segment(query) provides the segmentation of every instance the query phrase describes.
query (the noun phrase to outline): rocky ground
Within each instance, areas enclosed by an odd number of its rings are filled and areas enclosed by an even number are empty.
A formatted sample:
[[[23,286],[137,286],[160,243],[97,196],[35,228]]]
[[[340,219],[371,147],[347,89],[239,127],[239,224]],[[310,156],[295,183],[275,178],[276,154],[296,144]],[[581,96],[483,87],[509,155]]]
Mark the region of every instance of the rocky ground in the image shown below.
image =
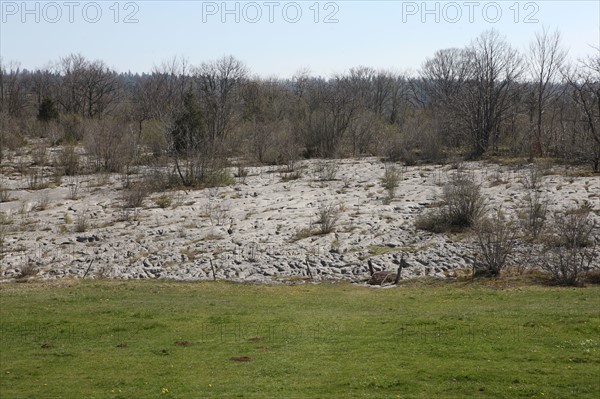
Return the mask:
[[[3,237],[0,259],[0,279],[7,281],[28,273],[47,279],[70,277],[130,279],[159,278],[182,280],[223,279],[248,282],[271,282],[344,279],[364,282],[369,276],[368,259],[376,270],[395,270],[401,256],[411,265],[403,270],[402,278],[425,276],[447,277],[472,267],[477,250],[471,234],[434,234],[414,228],[415,217],[438,205],[443,186],[457,171],[457,165],[402,167],[402,179],[391,201],[381,182],[386,166],[376,158],[330,161],[306,161],[296,164],[299,179],[286,181],[288,176],[272,166],[248,168],[249,175],[230,186],[193,191],[174,191],[150,194],[137,209],[123,209],[123,177],[119,175],[86,175],[76,179],[63,178],[61,185],[30,191],[31,182],[14,168],[4,168],[1,180],[7,201],[0,203]],[[528,192],[522,179],[530,173],[533,165],[509,166],[477,162],[459,164],[460,171],[481,184],[491,212],[500,207],[511,217],[518,213]],[[600,176],[584,175],[562,166],[545,169],[540,189],[548,197],[550,212],[588,203],[600,210]],[[341,211],[333,233],[315,235],[318,212],[329,205]],[[334,180],[323,181],[324,168],[337,169]],[[600,218],[597,211],[593,216],[600,226]]]

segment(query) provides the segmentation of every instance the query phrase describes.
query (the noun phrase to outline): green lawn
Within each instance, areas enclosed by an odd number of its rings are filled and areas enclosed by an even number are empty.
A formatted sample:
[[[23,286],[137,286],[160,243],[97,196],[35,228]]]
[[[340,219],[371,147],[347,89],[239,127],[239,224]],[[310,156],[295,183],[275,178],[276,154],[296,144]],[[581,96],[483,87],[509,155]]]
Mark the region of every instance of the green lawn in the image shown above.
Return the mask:
[[[393,289],[373,289],[344,283],[315,285],[275,286],[238,285],[221,282],[183,283],[160,281],[65,281],[49,283],[12,283],[0,285],[0,398],[435,398],[487,397],[508,398],[600,398],[600,287],[572,288],[529,286],[495,288],[476,283],[414,281]]]

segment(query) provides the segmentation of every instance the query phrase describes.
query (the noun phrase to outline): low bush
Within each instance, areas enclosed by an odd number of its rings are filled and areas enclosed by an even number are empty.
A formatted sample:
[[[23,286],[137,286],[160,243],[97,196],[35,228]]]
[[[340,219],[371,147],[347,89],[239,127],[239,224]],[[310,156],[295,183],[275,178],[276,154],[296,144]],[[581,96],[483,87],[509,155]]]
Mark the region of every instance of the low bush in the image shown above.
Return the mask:
[[[149,195],[149,191],[147,187],[140,183],[132,184],[130,188],[124,190],[122,198],[124,208],[138,208],[143,206],[143,202],[145,198]]]
[[[481,185],[474,182],[466,176],[461,174],[456,174],[449,183],[445,185],[443,193],[444,209],[444,215],[448,225],[461,229],[473,226],[485,211],[486,206],[486,202],[485,198],[481,192]]]
[[[444,187],[442,197],[443,203],[441,208],[430,211],[418,217],[415,222],[415,228],[438,233],[450,231],[462,231],[475,225],[486,209],[486,200],[481,191],[481,185],[474,182],[461,173],[457,173]]]
[[[173,201],[173,197],[169,195],[164,194],[159,196],[152,199],[155,204],[160,208],[165,209],[171,206]]]
[[[336,179],[336,176],[339,170],[339,166],[336,161],[320,161],[317,165],[315,170],[317,177],[319,181],[332,181]]]
[[[598,239],[595,233],[597,229],[590,215],[592,208],[587,204],[577,208],[568,209],[564,213],[555,215],[551,232],[544,241],[544,252],[541,258],[541,268],[549,274],[555,283],[563,285],[580,285],[587,272],[593,270],[597,256],[595,249]]]
[[[507,264],[508,258],[512,253],[515,245],[516,231],[512,222],[508,221],[502,211],[498,211],[494,216],[480,219],[475,226],[475,230],[479,252],[478,256],[481,267],[476,273],[492,276],[498,276]]]
[[[89,220],[88,213],[84,210],[85,211],[78,212],[76,216],[75,225],[75,232],[80,233],[86,232],[89,226]]]
[[[341,211],[339,206],[328,204],[330,205],[323,205],[319,210],[317,214],[317,219],[316,224],[320,225],[319,230],[319,234],[328,234],[334,231],[337,223],[340,217]]]
[[[388,200],[392,200],[395,196],[395,192],[399,185],[402,180],[403,175],[401,170],[394,164],[386,164],[385,166],[384,175],[381,180],[382,180],[382,184],[388,194]]]
[[[548,199],[536,190],[531,190],[530,193],[525,196],[524,200],[524,204],[518,215],[521,227],[525,234],[533,241],[537,239],[542,233],[546,222],[548,210]]]

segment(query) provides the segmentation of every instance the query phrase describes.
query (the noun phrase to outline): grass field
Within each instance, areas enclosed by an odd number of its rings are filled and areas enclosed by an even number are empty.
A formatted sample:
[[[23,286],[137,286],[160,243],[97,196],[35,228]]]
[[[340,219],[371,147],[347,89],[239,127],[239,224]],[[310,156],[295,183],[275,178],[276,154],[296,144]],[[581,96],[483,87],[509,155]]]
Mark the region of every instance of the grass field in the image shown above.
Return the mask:
[[[566,288],[527,285],[492,287],[483,283],[412,281],[393,289],[374,289],[345,283],[285,286],[253,286],[220,282],[182,283],[162,281],[56,281],[0,284],[0,398],[450,398],[473,397],[519,398],[600,398],[600,287]]]

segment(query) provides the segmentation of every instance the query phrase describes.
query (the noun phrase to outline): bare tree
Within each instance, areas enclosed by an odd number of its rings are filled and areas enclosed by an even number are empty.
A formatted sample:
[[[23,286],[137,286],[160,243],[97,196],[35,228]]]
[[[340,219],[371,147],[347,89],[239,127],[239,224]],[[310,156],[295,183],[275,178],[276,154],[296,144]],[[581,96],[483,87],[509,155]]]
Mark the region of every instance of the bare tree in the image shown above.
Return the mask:
[[[276,143],[276,135],[285,129],[285,123],[290,115],[293,101],[291,91],[280,82],[274,79],[262,81],[256,78],[243,84],[241,92],[243,104],[242,116],[244,123],[242,130],[243,136],[241,141],[248,141],[247,149],[251,151],[253,156],[261,162],[265,162],[267,154]]]
[[[119,81],[116,72],[109,69],[103,61],[98,60],[89,63],[85,69],[82,82],[83,86],[84,102],[85,106],[84,111],[84,116],[91,118],[101,115],[106,112],[111,105],[116,102],[120,87]]]
[[[43,100],[47,98],[52,98],[54,94],[53,91],[53,86],[55,86],[55,75],[51,72],[49,68],[39,69],[32,73],[30,78],[31,82],[31,88],[35,95],[36,103],[37,108],[39,108]]]
[[[563,66],[568,52],[561,46],[561,36],[560,31],[548,32],[545,27],[542,31],[535,34],[535,39],[530,43],[527,61],[530,77],[532,79],[531,96],[532,97],[529,105],[531,156],[541,156],[544,154],[542,142],[544,138],[543,127],[544,113],[548,110],[550,102],[556,99],[560,94],[562,89],[557,80],[561,77],[560,71]]]
[[[66,112],[80,115],[91,118],[102,115],[112,104],[116,102],[119,89],[119,83],[116,73],[108,68],[103,61],[98,60],[91,62],[80,54],[72,54],[59,60],[58,70],[62,75],[62,81],[60,85],[60,94],[58,100]]]
[[[468,126],[470,112],[459,100],[466,89],[466,85],[474,80],[471,54],[465,49],[452,48],[437,51],[432,58],[427,59],[421,70],[421,80],[412,82],[415,99],[433,113],[432,117],[439,121],[438,135],[447,142],[452,141],[456,144],[463,135]]]
[[[299,128],[299,132],[305,143],[307,155],[317,155],[325,157],[334,157],[338,155],[339,147],[345,134],[349,128],[359,109],[359,103],[348,76],[339,75],[328,81],[321,79],[313,79],[308,86],[306,98],[306,105]]]
[[[87,60],[80,54],[71,54],[60,59],[57,68],[62,77],[59,87],[60,87],[58,100],[66,113],[83,113],[84,107],[81,84],[82,76]]]
[[[571,95],[576,107],[577,116],[576,130],[581,136],[585,156],[591,161],[594,171],[600,171],[600,49],[596,49],[596,55],[580,61],[575,69],[567,75],[568,83],[571,90]]]
[[[487,151],[489,146],[497,145],[502,123],[509,114],[509,110],[513,103],[512,97],[517,93],[512,89],[522,72],[522,61],[517,51],[511,47],[496,30],[483,32],[467,49],[453,49],[438,51],[434,57],[425,63],[422,74],[425,80],[425,92],[430,96],[425,101],[445,110],[450,120],[450,126],[459,131],[465,132],[472,149],[472,155],[478,156]]]
[[[515,94],[512,88],[522,73],[522,63],[520,55],[494,29],[483,33],[474,41],[469,50],[472,55],[474,84],[468,84],[469,89],[462,98],[462,106],[468,117],[469,129],[475,157],[484,154],[490,144],[496,145],[499,137],[501,125],[513,103],[511,96]]]
[[[91,120],[86,123],[87,127],[84,137],[84,145],[93,163],[94,169],[98,171],[102,170],[110,172],[119,172],[123,166],[132,161],[135,151],[135,143],[131,142],[132,135],[129,132],[129,127],[127,123],[121,120],[105,118],[101,120]]]
[[[11,62],[6,66],[0,61],[0,113],[4,112],[9,115],[15,117],[20,117],[27,104],[26,91],[24,84],[22,73],[19,62]]]
[[[211,143],[222,142],[231,131],[232,127],[236,121],[236,112],[240,102],[240,87],[247,78],[248,70],[244,63],[231,56],[227,56],[212,62],[203,63],[195,70],[194,77],[199,91],[199,95],[206,124],[207,133]]]

